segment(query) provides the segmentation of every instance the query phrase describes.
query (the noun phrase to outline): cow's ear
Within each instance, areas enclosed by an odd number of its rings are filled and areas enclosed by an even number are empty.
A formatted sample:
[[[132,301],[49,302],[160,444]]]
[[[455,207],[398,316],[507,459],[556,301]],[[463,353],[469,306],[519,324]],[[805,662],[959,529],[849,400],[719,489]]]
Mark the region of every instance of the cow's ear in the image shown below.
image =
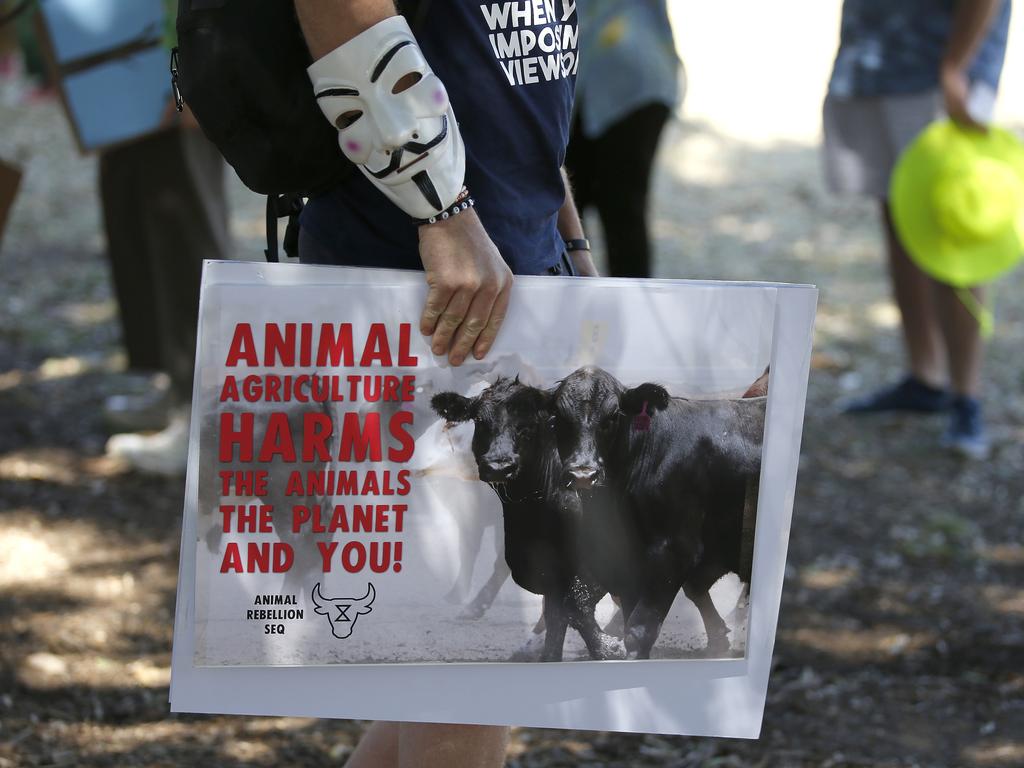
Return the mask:
[[[631,417],[642,413],[650,413],[666,409],[670,400],[670,395],[664,387],[653,383],[645,383],[628,390],[620,398],[620,410]]]
[[[431,406],[436,413],[450,423],[464,422],[471,419],[474,401],[473,399],[465,397],[454,392],[444,392],[436,395],[431,399]]]

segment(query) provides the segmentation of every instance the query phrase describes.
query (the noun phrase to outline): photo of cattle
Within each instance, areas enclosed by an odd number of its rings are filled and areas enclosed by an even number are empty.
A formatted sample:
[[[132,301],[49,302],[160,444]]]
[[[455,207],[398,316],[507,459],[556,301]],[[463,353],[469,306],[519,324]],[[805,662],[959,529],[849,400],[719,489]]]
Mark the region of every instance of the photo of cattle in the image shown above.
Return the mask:
[[[710,598],[710,589],[724,574],[737,574],[745,589],[749,586],[768,376],[767,371],[740,400],[700,400],[672,397],[664,387],[650,382],[629,389],[600,367],[579,368],[548,390],[526,385],[518,379],[501,378],[473,399],[451,392],[435,395],[431,407],[450,424],[473,422],[472,451],[480,479],[494,490],[502,505],[505,559],[516,585],[543,598],[544,641],[541,661],[562,661],[565,633],[569,626],[579,633],[592,660],[649,659],[671,605],[681,589],[700,612],[707,638],[704,650],[711,656],[730,656],[729,629]],[[595,621],[596,604],[610,594],[618,610],[614,626],[605,631]]]
[[[208,385],[197,392],[199,430],[194,659],[196,666],[367,664],[626,662],[744,658],[747,649],[748,615],[767,405],[770,399],[775,292],[771,287],[600,282],[581,292],[576,281],[535,281],[528,286],[537,303],[513,305],[509,324],[489,358],[454,368],[431,355],[425,341],[413,334],[404,367],[398,357],[372,366],[372,379],[406,381],[407,398],[310,397],[303,402],[225,397],[225,377],[319,381],[321,388],[368,373],[363,367],[285,360],[289,366],[226,364],[232,330],[242,318],[255,330],[251,347],[261,353],[311,317],[330,315],[339,291],[345,295],[354,338],[378,324],[394,330],[416,314],[417,293],[384,303],[395,290],[374,286],[303,287],[298,301],[278,287],[274,300],[206,305],[221,326],[218,341],[201,347]],[[380,455],[362,454],[344,429],[380,423]],[[538,333],[559,326],[561,335]]]

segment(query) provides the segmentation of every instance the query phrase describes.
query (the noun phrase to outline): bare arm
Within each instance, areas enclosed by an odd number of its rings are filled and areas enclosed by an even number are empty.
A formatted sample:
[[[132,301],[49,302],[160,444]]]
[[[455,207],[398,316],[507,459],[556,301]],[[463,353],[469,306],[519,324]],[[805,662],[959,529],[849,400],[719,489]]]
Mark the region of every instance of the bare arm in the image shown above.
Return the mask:
[[[565,200],[558,213],[557,226],[561,237],[565,240],[585,239],[583,226],[575,204],[570,182],[563,166],[561,173],[565,190]],[[600,276],[593,261],[591,253],[585,250],[569,251],[576,273],[582,276]]]
[[[301,27],[313,60],[319,59],[375,24],[397,14],[393,0],[296,0],[295,5]]]
[[[985,37],[1000,6],[1001,0],[959,0],[955,9],[949,38],[940,69],[940,80],[947,112],[954,121],[963,126],[984,130],[983,126],[968,112],[967,105],[970,84],[967,73],[974,56]]]
[[[432,339],[432,351],[438,355],[447,354],[451,365],[460,365],[470,353],[481,360],[490,349],[497,335],[507,310],[513,275],[472,209],[449,220],[419,227],[419,254],[424,268],[428,292],[420,323],[421,332]],[[372,26],[397,14],[393,0],[296,0],[297,14],[312,57],[319,59]]]

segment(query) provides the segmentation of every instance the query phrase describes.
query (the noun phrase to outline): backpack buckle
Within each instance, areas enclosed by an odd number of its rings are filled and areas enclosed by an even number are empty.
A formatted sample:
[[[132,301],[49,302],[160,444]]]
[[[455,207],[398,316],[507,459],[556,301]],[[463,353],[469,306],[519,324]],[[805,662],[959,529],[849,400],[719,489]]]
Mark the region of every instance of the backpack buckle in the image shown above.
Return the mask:
[[[170,64],[170,70],[172,91],[176,109],[179,113],[183,112],[184,107],[184,103],[179,86],[179,49],[175,47],[171,49]]]

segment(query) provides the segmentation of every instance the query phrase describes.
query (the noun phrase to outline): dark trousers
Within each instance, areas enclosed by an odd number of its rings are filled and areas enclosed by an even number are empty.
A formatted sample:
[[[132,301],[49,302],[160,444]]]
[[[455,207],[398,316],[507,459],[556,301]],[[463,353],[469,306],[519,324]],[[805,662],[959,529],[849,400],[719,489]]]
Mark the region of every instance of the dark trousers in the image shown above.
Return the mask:
[[[584,135],[578,110],[573,126],[565,163],[571,179],[576,204],[581,213],[591,206],[596,208],[604,231],[611,277],[649,277],[651,272],[650,245],[647,223],[648,192],[652,168],[660,136],[669,115],[669,108],[662,104],[652,104],[643,107],[616,123],[598,137],[590,138]]]
[[[198,130],[172,129],[102,152],[99,163],[100,188],[113,282],[130,368],[146,371],[157,370],[168,372],[175,395],[185,403],[191,398],[195,352],[201,272],[203,259],[226,259],[229,254],[228,212],[224,186],[224,161],[215,147]]]

